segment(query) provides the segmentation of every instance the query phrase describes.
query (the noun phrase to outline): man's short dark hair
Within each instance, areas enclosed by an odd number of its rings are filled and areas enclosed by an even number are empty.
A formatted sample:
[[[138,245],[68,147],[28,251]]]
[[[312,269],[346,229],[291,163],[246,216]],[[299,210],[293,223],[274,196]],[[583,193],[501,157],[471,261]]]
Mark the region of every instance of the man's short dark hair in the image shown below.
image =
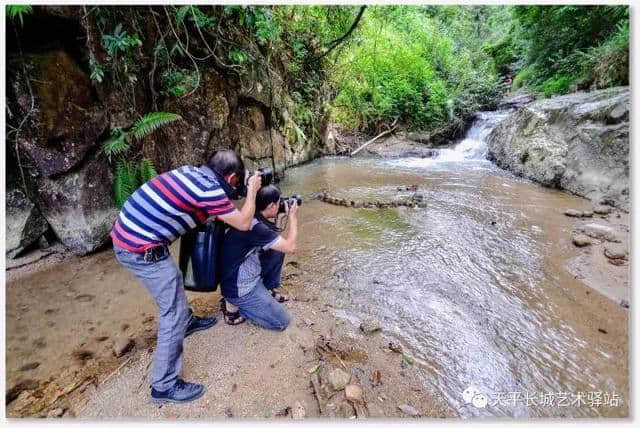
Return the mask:
[[[256,198],[256,211],[261,211],[265,209],[269,204],[273,202],[277,203],[280,197],[281,193],[277,186],[273,185],[269,185],[260,188],[257,193]]]
[[[222,149],[214,152],[207,163],[207,166],[219,174],[224,177],[234,172],[242,180],[245,174],[245,167],[243,162],[237,154],[233,150],[227,149]]]

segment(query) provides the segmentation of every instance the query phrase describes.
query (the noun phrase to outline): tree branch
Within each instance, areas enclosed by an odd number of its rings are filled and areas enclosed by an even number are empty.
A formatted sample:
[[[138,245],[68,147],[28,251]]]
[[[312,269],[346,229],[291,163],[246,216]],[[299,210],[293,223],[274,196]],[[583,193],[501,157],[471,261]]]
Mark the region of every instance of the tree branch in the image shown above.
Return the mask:
[[[348,31],[342,36],[334,40],[327,45],[327,50],[323,53],[316,57],[311,60],[307,63],[312,64],[316,62],[328,54],[350,36],[357,26],[362,17],[365,10],[367,6],[366,5],[362,5],[358,14]]]

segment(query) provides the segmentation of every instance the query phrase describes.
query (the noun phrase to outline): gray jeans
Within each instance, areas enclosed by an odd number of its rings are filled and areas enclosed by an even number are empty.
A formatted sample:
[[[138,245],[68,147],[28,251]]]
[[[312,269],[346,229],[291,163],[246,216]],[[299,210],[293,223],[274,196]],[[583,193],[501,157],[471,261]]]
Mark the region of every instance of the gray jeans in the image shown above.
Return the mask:
[[[182,274],[170,256],[154,262],[144,261],[144,254],[134,253],[114,245],[115,256],[119,263],[136,276],[144,285],[154,299],[158,312],[157,320],[158,324],[157,339],[151,385],[156,391],[165,391],[173,386],[179,376],[183,361],[183,344],[184,336],[191,314],[186,299],[183,283]]]

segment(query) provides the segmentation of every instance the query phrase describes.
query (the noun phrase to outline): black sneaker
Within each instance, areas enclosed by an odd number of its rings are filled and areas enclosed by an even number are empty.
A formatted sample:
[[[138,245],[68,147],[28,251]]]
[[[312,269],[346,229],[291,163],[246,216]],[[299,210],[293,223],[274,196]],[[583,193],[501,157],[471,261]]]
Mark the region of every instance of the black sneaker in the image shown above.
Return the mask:
[[[169,402],[180,403],[184,403],[192,401],[202,396],[205,390],[203,385],[189,382],[185,382],[181,379],[177,379],[175,384],[166,391],[158,391],[151,387],[151,401],[154,403],[164,403]]]
[[[186,329],[184,337],[186,338],[193,333],[199,331],[205,330],[211,327],[217,323],[217,317],[198,317],[192,315],[191,319]]]

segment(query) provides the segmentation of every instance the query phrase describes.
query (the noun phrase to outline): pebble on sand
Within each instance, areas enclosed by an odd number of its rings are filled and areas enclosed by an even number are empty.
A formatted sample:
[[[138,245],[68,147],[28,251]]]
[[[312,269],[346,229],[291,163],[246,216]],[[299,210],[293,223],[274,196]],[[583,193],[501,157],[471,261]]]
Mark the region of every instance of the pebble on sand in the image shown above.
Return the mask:
[[[399,409],[404,413],[410,416],[419,416],[419,411],[414,407],[408,404],[403,404],[398,406]]]
[[[330,371],[328,375],[328,380],[333,390],[338,391],[344,389],[349,382],[351,378],[350,374],[338,368]]]
[[[349,401],[356,402],[362,402],[363,394],[363,392],[360,386],[353,384],[348,384],[345,388],[345,396]]]
[[[381,330],[381,326],[380,326],[379,322],[373,319],[368,319],[363,321],[360,325],[360,330],[367,334],[370,334],[377,331]]]

